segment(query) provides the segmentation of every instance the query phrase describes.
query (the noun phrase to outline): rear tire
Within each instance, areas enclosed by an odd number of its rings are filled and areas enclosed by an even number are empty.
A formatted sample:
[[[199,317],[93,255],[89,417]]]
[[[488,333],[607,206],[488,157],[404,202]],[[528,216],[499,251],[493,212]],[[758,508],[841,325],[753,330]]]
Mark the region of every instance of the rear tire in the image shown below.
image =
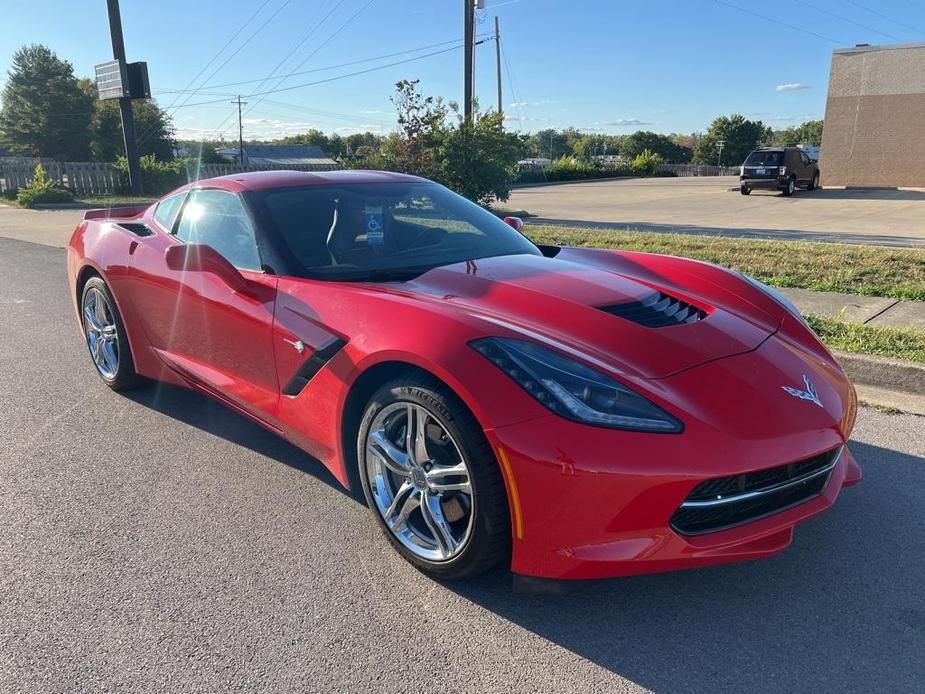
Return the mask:
[[[792,196],[796,188],[795,178],[791,176],[788,180],[786,186],[782,191],[783,196],[788,197]]]
[[[751,191],[750,187],[744,186],[740,186],[740,193],[743,195],[749,195]]]
[[[137,387],[144,382],[135,370],[133,359],[124,324],[114,299],[108,287],[102,278],[96,276],[90,278],[84,286],[81,296],[81,322],[90,355],[99,376],[108,387],[116,391],[123,391]]]
[[[395,549],[411,564],[432,578],[450,580],[473,576],[494,567],[509,556],[511,544],[510,519],[505,485],[493,451],[476,419],[452,391],[434,378],[424,375],[412,374],[392,379],[376,391],[366,407],[357,436],[358,471],[364,495],[377,524]]]

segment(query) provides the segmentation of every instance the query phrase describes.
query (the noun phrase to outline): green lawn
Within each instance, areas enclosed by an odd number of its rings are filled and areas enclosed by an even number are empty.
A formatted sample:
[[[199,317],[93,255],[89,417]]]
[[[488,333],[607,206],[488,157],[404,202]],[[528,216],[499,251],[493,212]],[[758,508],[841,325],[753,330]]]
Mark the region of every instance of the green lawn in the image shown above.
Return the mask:
[[[813,316],[808,316],[807,320],[819,337],[830,349],[858,353],[889,357],[911,361],[925,363],[925,331],[876,327],[854,323],[848,323],[836,319]]]
[[[669,233],[622,231],[598,228],[548,226],[528,224],[525,228],[527,235],[537,243],[561,245],[614,248],[684,256],[724,265],[753,276],[770,285],[905,299],[925,300],[925,251],[847,244],[753,239]]]

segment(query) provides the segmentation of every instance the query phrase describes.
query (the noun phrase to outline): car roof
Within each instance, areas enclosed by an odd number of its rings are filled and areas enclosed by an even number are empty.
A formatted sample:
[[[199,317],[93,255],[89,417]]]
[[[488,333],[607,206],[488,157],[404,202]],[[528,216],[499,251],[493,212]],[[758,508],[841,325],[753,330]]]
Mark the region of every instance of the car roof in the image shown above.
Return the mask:
[[[239,173],[196,181],[180,188],[177,192],[199,188],[217,188],[235,192],[302,186],[402,182],[423,182],[427,179],[400,173],[368,170],[346,170],[309,172],[286,170]]]

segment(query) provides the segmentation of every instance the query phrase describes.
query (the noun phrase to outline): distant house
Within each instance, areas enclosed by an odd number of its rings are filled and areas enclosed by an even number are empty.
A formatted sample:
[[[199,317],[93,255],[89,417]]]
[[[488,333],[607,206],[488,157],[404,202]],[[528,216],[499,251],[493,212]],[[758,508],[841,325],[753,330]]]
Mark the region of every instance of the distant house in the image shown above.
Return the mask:
[[[326,155],[318,145],[245,145],[244,150],[244,163],[248,166],[266,166],[275,168],[288,167],[297,167],[301,169],[329,170],[340,168],[338,163]],[[238,147],[224,147],[216,150],[219,155],[235,163],[239,163],[240,156]]]

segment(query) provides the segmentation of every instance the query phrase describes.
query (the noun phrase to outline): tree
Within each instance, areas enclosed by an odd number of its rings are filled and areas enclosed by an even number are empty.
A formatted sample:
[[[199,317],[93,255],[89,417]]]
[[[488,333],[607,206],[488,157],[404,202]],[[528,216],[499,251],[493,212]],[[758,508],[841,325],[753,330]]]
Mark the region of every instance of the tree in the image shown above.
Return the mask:
[[[750,152],[762,143],[770,140],[771,132],[761,121],[749,121],[739,114],[733,114],[729,116],[721,116],[715,119],[698,143],[694,155],[694,162],[704,164],[716,164],[719,156],[719,141],[723,139],[722,163],[736,165],[741,164]]]
[[[523,152],[523,141],[517,134],[505,132],[502,115],[494,110],[484,114],[476,113],[469,123],[461,118],[457,126],[448,130],[439,148],[441,163],[441,182],[476,203],[487,205],[496,200],[508,200],[511,185],[517,180],[519,171],[517,163]]]
[[[564,132],[550,128],[538,131],[529,136],[527,141],[529,154],[534,157],[545,158],[555,160],[567,154],[572,154],[572,149]]]
[[[168,161],[174,158],[174,129],[171,117],[152,100],[134,100],[133,106],[136,134],[140,156],[153,155],[160,161]],[[90,133],[90,158],[95,161],[113,162],[125,152],[121,116],[118,100],[95,100],[92,119],[89,125]],[[91,80],[81,80],[81,87],[95,98],[96,87]]]
[[[689,160],[684,149],[676,143],[668,136],[648,131],[638,131],[625,138],[621,147],[620,152],[624,159],[631,161],[646,151],[658,155],[663,161],[671,163],[682,163]]]
[[[441,172],[438,147],[446,134],[446,119],[450,111],[440,98],[429,96],[425,97],[418,92],[417,87],[419,80],[402,80],[395,84],[397,94],[391,99],[397,108],[399,136],[390,154],[398,170],[433,179],[439,179]]]
[[[815,145],[817,146],[821,145],[823,126],[823,120],[811,120],[794,127],[789,127],[774,133],[773,141],[775,145],[786,146],[791,146],[802,143]]]
[[[58,58],[54,52],[41,44],[21,47],[14,55],[8,81],[3,91],[0,113],[0,142],[11,155],[46,157],[64,160],[86,160],[89,153],[89,125],[93,112],[93,100],[80,87],[71,63]]]

